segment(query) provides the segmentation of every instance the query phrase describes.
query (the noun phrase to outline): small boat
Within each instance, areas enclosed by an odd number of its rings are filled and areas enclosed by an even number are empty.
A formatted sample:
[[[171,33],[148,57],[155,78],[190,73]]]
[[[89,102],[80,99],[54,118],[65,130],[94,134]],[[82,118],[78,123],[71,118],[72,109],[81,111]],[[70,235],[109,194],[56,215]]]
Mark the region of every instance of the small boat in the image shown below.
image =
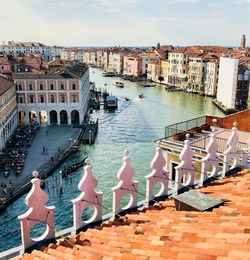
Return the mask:
[[[110,109],[116,109],[118,106],[118,104],[116,96],[107,96],[105,104],[105,108]]]
[[[79,162],[76,163],[69,166],[65,166],[63,171],[62,172],[62,177],[67,177],[68,175],[69,174],[75,171],[79,168],[85,164],[85,160],[87,159],[87,156]]]
[[[108,72],[106,71],[102,71],[101,74],[103,77],[108,77]]]
[[[144,94],[142,93],[141,93],[139,94],[139,98],[142,98],[140,99],[144,98]]]
[[[107,86],[107,83],[105,83],[104,86]]]
[[[123,88],[124,87],[124,83],[120,81],[113,81],[113,85],[115,85],[115,86]]]
[[[127,101],[131,100],[127,97],[125,97],[125,100]]]
[[[115,75],[113,72],[104,70],[101,72],[101,75],[104,77],[111,77]]]
[[[156,84],[140,84],[144,87],[152,87],[156,86]]]

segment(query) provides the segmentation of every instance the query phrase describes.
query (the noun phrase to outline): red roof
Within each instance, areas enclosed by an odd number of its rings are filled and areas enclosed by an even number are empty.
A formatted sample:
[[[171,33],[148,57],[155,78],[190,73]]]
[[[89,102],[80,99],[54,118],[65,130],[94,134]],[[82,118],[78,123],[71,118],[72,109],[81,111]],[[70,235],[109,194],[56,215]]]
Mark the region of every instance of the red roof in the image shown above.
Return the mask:
[[[0,95],[1,95],[7,91],[8,90],[16,84],[13,81],[13,80],[6,76],[0,75]]]
[[[104,224],[100,227],[96,227],[64,239],[58,240],[55,244],[51,244],[40,250],[33,250],[31,254],[24,254],[22,259],[122,259],[126,260],[131,259],[144,259],[159,260],[163,259],[204,260],[211,260],[216,259],[220,260],[231,259],[250,259],[250,170],[245,170],[234,176],[219,180],[198,190],[210,196],[224,201],[224,205],[214,209],[210,212],[200,212],[176,211],[173,200],[171,199],[156,204],[148,208]]]

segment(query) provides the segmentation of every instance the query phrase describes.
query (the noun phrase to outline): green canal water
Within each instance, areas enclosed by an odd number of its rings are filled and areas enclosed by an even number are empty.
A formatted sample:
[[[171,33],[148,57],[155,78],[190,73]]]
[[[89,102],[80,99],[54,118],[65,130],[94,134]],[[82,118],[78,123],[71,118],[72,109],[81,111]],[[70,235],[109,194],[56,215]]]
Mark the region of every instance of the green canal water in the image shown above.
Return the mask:
[[[166,92],[163,85],[157,85],[154,87],[143,87],[138,83],[127,81],[117,78],[110,78],[102,77],[100,70],[90,68],[90,81],[94,81],[97,88],[106,89],[111,94],[115,95],[118,99],[118,109],[112,112],[103,110],[95,111],[92,115],[93,119],[99,118],[99,129],[95,144],[91,146],[87,145],[82,145],[79,152],[68,159],[67,164],[78,161],[87,154],[93,166],[93,173],[99,183],[96,190],[103,191],[103,202],[105,207],[112,208],[112,195],[111,188],[118,183],[117,173],[122,164],[122,159],[124,154],[124,150],[128,150],[131,157],[131,163],[135,170],[135,174],[134,179],[139,180],[139,191],[144,194],[146,182],[145,177],[151,172],[150,164],[155,152],[153,141],[164,136],[164,126],[207,114],[216,115],[223,115],[212,103],[212,99],[198,95],[181,92]],[[63,180],[63,193],[59,194],[57,186],[59,182],[59,172],[63,166],[48,178],[48,184],[45,189],[49,194],[50,198],[48,204],[56,206],[56,227],[58,231],[72,226],[73,221],[71,200],[77,197],[80,193],[77,187],[77,185],[83,174],[82,168],[74,173],[68,178]],[[0,252],[21,244],[20,226],[17,216],[23,213],[28,209],[24,202],[25,196],[22,196],[5,210],[0,216]],[[119,80],[124,82],[124,88],[119,88],[113,85],[113,80]],[[43,227],[37,226],[32,233],[35,237],[42,232]],[[144,93],[145,99],[139,99],[138,97],[139,93]],[[145,196],[139,195],[137,200],[144,200]],[[108,209],[104,209],[103,214],[110,213]],[[129,101],[125,101],[125,97],[129,97]]]

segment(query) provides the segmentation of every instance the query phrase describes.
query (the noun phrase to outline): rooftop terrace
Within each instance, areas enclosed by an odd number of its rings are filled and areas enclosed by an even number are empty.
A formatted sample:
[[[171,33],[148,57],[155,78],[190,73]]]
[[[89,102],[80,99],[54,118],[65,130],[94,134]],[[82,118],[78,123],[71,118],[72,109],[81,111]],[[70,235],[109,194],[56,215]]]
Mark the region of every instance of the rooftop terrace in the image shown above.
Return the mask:
[[[60,240],[41,249],[32,251],[16,258],[17,259],[124,259],[158,259],[205,259],[209,260],[218,259],[222,260],[229,259],[250,259],[250,170],[240,172],[237,176],[233,176],[217,181],[210,185],[209,184],[198,190],[213,197],[224,201],[224,206],[215,209],[211,212],[196,212],[176,211],[173,199],[157,203],[147,209],[142,210],[132,214],[128,214],[123,217],[104,223],[100,226]]]

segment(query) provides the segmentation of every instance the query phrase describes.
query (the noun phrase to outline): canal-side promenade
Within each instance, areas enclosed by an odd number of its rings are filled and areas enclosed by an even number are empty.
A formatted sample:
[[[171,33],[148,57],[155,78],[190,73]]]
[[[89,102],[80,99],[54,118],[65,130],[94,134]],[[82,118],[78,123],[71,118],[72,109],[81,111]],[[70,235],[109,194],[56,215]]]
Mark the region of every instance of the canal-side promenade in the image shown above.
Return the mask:
[[[14,185],[13,195],[14,194],[19,191],[24,185],[30,181],[32,174],[33,170],[41,170],[50,164],[52,164],[55,158],[55,155],[64,150],[74,142],[78,135],[80,130],[79,129],[75,129],[69,126],[41,126],[33,140],[32,145],[28,150],[27,156],[25,160],[24,167],[20,175],[15,175],[13,172],[7,177],[0,175],[0,182],[6,182],[8,188],[11,181]],[[1,189],[0,197],[8,199],[11,195],[9,190],[11,189],[7,188],[7,197]]]

